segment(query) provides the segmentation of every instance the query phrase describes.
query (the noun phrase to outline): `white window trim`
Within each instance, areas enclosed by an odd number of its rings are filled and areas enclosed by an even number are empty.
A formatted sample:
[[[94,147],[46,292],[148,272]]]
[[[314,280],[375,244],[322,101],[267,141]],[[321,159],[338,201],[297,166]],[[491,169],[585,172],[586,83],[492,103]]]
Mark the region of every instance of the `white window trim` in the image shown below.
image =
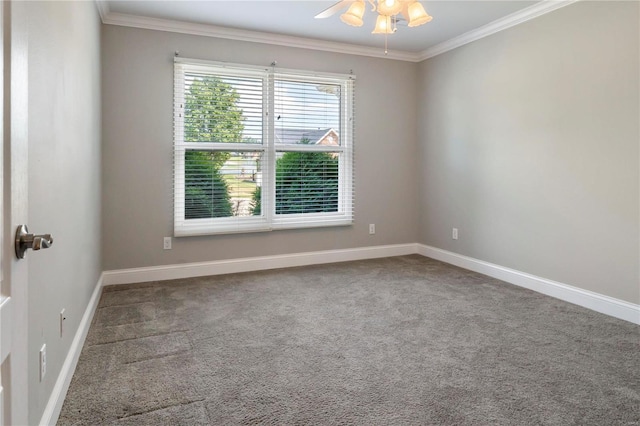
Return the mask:
[[[174,237],[271,231],[276,230],[352,225],[353,221],[354,196],[353,191],[353,117],[354,113],[353,96],[355,76],[351,74],[320,73],[296,70],[275,69],[194,59],[175,58],[174,79]],[[183,110],[179,101],[184,99],[184,69],[211,74],[259,78],[263,79],[263,144],[234,144],[191,142],[184,142],[184,123]],[[221,218],[185,219],[185,203],[176,203],[175,200],[184,200],[185,153],[187,149],[262,152],[262,171],[262,187],[261,216],[237,216]],[[337,85],[341,86],[340,109],[341,113],[339,129],[341,146],[300,146],[275,143],[274,102],[274,92],[275,80],[280,78]],[[305,152],[340,152],[338,211],[329,213],[275,214],[275,168],[277,152]]]

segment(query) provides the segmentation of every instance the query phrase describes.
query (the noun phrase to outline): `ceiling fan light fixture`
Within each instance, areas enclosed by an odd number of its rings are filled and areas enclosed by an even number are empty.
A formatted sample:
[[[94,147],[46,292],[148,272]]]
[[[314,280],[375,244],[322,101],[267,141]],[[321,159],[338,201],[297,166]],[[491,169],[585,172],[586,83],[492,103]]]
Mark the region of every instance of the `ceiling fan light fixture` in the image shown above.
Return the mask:
[[[415,27],[430,22],[433,18],[427,13],[422,4],[417,1],[415,1],[408,6],[409,23],[408,24],[409,27]]]
[[[379,15],[377,18],[374,30],[373,29],[372,34],[393,34],[394,32],[391,23],[391,17],[389,16]]]
[[[377,12],[377,19],[372,34],[385,34],[385,54],[387,54],[387,36],[396,32],[398,22],[407,22],[409,27],[415,27],[429,22],[433,19],[418,0],[339,0],[339,1],[315,16],[316,19],[325,18],[333,15],[340,10],[348,9],[340,17],[341,21],[351,26],[360,27],[364,25],[363,18],[367,3],[372,7],[371,12]],[[398,16],[400,13],[402,17]]]
[[[359,27],[363,25],[363,21],[362,18],[364,14],[365,10],[365,5],[364,1],[354,1],[351,5],[347,11],[339,17],[345,23],[352,26]]]
[[[378,5],[377,10],[380,15],[389,16],[395,15],[399,13],[402,9],[402,5],[400,0],[378,0]]]

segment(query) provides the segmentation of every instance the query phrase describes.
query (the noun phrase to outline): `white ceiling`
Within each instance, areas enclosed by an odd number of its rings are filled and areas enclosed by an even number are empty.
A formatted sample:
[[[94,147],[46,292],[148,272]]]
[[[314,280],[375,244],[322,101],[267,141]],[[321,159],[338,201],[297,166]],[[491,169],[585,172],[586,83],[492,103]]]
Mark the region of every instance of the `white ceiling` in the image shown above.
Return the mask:
[[[330,1],[304,0],[219,0],[212,1],[176,0],[126,0],[98,0],[104,22],[135,26],[132,22],[148,22],[148,18],[180,22],[181,28],[187,28],[183,23],[194,24],[201,29],[210,26],[237,34],[256,32],[266,33],[282,40],[289,40],[293,37],[346,44],[356,47],[383,49],[385,36],[371,34],[376,15],[368,8],[364,18],[365,24],[359,28],[346,25],[339,20],[340,12],[327,19],[314,19],[315,15],[336,2]],[[540,15],[539,10],[549,11],[557,7],[549,4],[564,2],[507,0],[492,1],[478,0],[455,1],[421,0],[427,11],[434,18],[431,22],[415,28],[399,26],[397,33],[389,36],[389,52],[405,53],[411,55],[417,55],[438,47],[452,40],[463,38],[471,32],[486,32],[487,27],[496,28],[493,32],[524,20],[522,16],[530,15],[528,19]]]

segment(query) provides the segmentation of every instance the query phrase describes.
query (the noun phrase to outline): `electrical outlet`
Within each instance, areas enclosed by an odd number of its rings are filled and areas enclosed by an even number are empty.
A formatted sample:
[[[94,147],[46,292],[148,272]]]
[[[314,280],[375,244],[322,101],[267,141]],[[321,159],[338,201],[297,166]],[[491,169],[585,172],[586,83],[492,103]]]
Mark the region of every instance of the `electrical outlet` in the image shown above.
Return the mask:
[[[375,224],[369,224],[369,234],[372,235],[376,233],[375,226]]]
[[[64,321],[66,320],[65,309],[62,309],[60,312],[59,322],[60,330],[60,337],[63,337],[64,329]]]
[[[452,231],[452,239],[454,240],[458,240],[458,230],[457,228],[453,228]]]
[[[164,244],[163,246],[164,250],[168,250],[172,249],[172,241],[171,237],[164,237]]]
[[[41,382],[44,378],[46,373],[46,364],[47,360],[46,359],[46,344],[43,344],[42,348],[40,350],[40,358],[39,356],[40,362],[40,380]]]

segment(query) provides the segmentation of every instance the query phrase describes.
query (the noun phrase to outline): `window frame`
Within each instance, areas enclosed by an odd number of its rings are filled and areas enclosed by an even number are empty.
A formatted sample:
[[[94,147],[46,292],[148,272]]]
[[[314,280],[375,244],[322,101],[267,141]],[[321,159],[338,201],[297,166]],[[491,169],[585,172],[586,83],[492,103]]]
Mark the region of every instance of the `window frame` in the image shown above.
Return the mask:
[[[268,68],[182,58],[174,58],[174,169],[173,183],[174,237],[186,236],[260,232],[276,230],[336,226],[347,226],[353,224],[353,169],[354,89],[355,75],[349,74],[320,73],[297,70]],[[185,73],[194,71],[215,76],[262,78],[262,139],[259,143],[184,142],[184,102],[186,90]],[[185,219],[185,203],[176,201],[185,199],[185,153],[189,149],[203,151],[242,152],[258,152],[262,154],[261,169],[261,216],[238,216],[198,219]],[[275,107],[275,82],[279,79],[296,82],[340,85],[340,122],[338,131],[341,143],[337,146],[284,144],[275,142]],[[326,152],[339,154],[338,173],[338,212],[275,214],[277,152]]]

